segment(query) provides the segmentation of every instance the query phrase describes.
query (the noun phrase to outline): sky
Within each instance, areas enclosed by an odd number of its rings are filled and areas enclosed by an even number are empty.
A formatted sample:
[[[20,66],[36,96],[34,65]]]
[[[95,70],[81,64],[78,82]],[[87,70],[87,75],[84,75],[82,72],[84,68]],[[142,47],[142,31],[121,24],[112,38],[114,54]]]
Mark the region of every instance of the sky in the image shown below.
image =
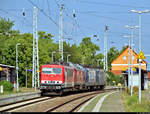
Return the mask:
[[[131,30],[125,27],[126,25],[133,26],[138,26],[139,23],[138,14],[129,11],[133,9],[136,10],[140,10],[142,11],[147,9],[150,10],[150,0],[0,0],[0,17],[10,18],[15,24],[13,28],[14,30],[18,30],[22,33],[33,33],[33,8],[35,5],[38,9],[37,24],[37,31],[44,31],[50,33],[54,35],[53,39],[56,43],[59,39],[59,18],[60,8],[61,4],[64,4],[63,15],[63,39],[71,44],[76,43],[78,46],[82,40],[82,38],[87,37],[91,37],[92,42],[96,44],[100,47],[100,53],[104,53],[104,36],[105,26],[108,25],[108,51],[114,45],[119,51],[124,46],[128,44],[128,38],[125,38],[122,36],[131,34]],[[150,38],[150,13],[143,13],[142,16],[142,51],[146,54],[150,54],[150,44],[149,46]],[[138,53],[139,44],[138,40],[139,38],[139,34],[138,29],[134,29],[134,47],[136,52]],[[146,57],[146,61],[148,64],[148,70],[150,70],[150,57]],[[76,17],[73,17],[73,13],[75,13]],[[25,16],[23,16],[23,11],[25,12]],[[93,36],[97,34],[97,38]],[[67,39],[71,37],[71,40]]]

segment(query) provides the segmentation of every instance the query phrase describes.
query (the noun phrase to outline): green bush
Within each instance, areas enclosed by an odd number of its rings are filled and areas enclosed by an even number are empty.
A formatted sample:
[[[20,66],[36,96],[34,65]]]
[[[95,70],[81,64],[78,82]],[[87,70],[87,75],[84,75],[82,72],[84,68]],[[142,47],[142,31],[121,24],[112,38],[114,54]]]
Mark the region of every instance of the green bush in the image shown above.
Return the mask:
[[[124,94],[122,96],[126,112],[149,112],[150,110],[150,102],[143,94],[141,101],[141,103],[139,103],[139,99],[138,94],[133,94],[132,96],[125,91],[124,90]],[[126,90],[128,90],[127,86],[125,89]],[[137,87],[135,87],[135,90],[137,90]]]
[[[107,74],[106,80],[108,84],[109,83],[111,85],[113,85],[113,82],[111,81],[115,81],[115,75],[111,72],[106,72]]]
[[[111,85],[115,85],[119,83],[124,84],[124,77],[121,75],[114,75],[113,73],[108,71],[107,73],[106,71],[107,75],[106,79],[107,83],[109,83]],[[112,82],[115,81],[115,83]]]
[[[138,100],[138,97],[135,95],[133,95],[129,97],[127,101],[127,105],[129,106],[130,105],[136,104]]]
[[[0,85],[4,85],[3,86],[4,91],[13,91],[13,84],[8,81],[4,80],[5,81],[0,81]]]
[[[120,83],[123,84],[124,83],[124,79],[123,75],[115,75],[116,79],[115,77],[116,81],[116,83]]]

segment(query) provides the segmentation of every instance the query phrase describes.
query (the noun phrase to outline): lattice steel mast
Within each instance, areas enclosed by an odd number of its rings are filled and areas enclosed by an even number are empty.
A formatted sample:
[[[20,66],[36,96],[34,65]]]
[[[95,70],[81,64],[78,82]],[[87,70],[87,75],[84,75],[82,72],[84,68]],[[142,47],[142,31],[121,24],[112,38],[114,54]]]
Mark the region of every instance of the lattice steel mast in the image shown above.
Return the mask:
[[[32,63],[33,61],[32,74],[32,86],[34,89],[34,86],[36,91],[37,84],[39,88],[39,63],[38,48],[38,43],[37,28],[37,9],[38,8],[34,7],[34,11],[33,14],[34,12],[33,17],[33,59]]]
[[[62,14],[64,5],[62,3],[60,10],[60,16],[59,29],[59,51],[61,55],[61,61],[63,61],[63,31],[62,18]]]

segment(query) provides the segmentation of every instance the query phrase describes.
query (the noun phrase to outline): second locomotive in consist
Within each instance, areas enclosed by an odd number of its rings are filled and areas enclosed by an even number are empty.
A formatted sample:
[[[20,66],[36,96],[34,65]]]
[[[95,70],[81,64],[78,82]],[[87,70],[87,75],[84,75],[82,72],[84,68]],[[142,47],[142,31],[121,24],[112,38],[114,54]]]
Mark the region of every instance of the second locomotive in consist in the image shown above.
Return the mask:
[[[52,92],[58,93],[61,95],[66,91],[72,91],[76,90],[78,91],[82,90],[86,90],[103,89],[104,87],[106,82],[105,79],[106,78],[105,73],[102,69],[96,68],[83,67],[83,66],[76,64],[69,63],[65,64],[60,64],[60,63],[58,64],[50,64],[42,65],[41,68],[41,73],[40,82],[41,86],[40,91],[41,89],[41,95],[45,94],[43,93]]]

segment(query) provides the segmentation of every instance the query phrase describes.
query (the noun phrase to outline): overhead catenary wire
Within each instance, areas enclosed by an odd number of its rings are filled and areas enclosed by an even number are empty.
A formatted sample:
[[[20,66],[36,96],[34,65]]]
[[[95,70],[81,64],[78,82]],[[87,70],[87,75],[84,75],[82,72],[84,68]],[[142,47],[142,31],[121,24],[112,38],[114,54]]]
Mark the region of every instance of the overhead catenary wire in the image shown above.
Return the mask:
[[[51,15],[50,4],[49,6],[49,1],[47,0],[48,9],[49,15]]]
[[[102,16],[97,13],[100,13],[100,11],[86,11],[85,12],[83,11],[82,12],[78,10],[78,11],[76,11],[77,13],[89,14],[89,15],[92,15],[97,17],[101,17],[101,18],[109,19],[109,20],[117,21],[121,25],[123,24],[123,22],[126,22],[127,23],[126,20],[120,20],[121,19],[113,18],[113,17],[110,17],[110,16],[108,17],[108,16]],[[111,13],[111,14],[114,13],[114,14],[127,13],[127,14],[130,14],[129,12],[106,12],[106,13]],[[73,19],[72,17],[66,14],[66,16],[68,16],[70,19]],[[68,11],[72,11],[72,9],[69,9],[69,8],[64,8],[67,9]],[[84,27],[85,28],[88,30],[89,29],[89,27]],[[80,30],[81,28],[80,26],[78,26]],[[111,34],[113,33],[110,30]],[[121,36],[122,33],[120,35],[117,36]],[[78,31],[81,32],[82,30]],[[66,10],[64,11],[66,13]],[[91,29],[90,30],[95,31]],[[83,34],[83,32],[81,34]],[[116,4],[113,4],[116,5]],[[82,28],[83,28],[83,25]],[[55,0],[56,1],[56,0]],[[57,4],[58,4],[58,3]],[[58,6],[59,6],[59,5]],[[129,7],[129,6],[128,6]],[[105,13],[105,12],[104,12]],[[84,36],[85,36],[85,35]]]
[[[65,10],[66,16],[67,16],[74,21],[74,24],[76,24],[77,26],[80,29],[79,31],[83,36],[86,36],[83,30],[81,29],[79,22],[77,22],[77,14],[75,14],[75,18],[74,18],[74,15],[71,16],[67,15],[67,12]],[[70,11],[67,7],[65,9],[67,10]],[[73,11],[73,10],[70,10]],[[73,14],[73,13],[72,14]]]
[[[48,15],[42,10],[44,9],[41,9],[35,4],[30,0],[27,0],[34,6],[35,6],[47,17],[58,27],[60,26]]]
[[[28,0],[32,5],[37,7],[39,11],[43,13],[43,15],[45,15],[52,23],[56,25],[56,27],[60,28],[59,27],[59,26],[57,22],[52,19],[48,14],[47,16],[47,12],[46,14],[44,10],[40,8],[30,0]],[[62,31],[66,34],[67,34],[64,30]]]
[[[109,3],[99,2],[100,1],[96,2],[91,1],[83,0],[79,2],[89,4],[99,5],[112,6],[117,7],[121,7],[134,8],[150,8],[150,7],[140,6],[127,5],[117,4],[113,3]]]
[[[5,13],[14,17],[20,20],[23,20],[25,18],[23,17],[17,16],[5,10],[1,9],[0,10],[1,11]],[[31,25],[32,25],[26,18],[25,20]]]
[[[21,21],[22,24],[23,22],[23,26],[30,27],[33,25],[29,22],[31,21],[29,21],[24,17],[26,16],[19,17],[21,16],[17,16],[3,9],[0,9],[0,11],[6,13],[7,15],[11,15],[12,17],[16,18],[20,21]],[[24,24],[25,20],[27,24]]]
[[[65,15],[70,18],[73,22],[73,27],[75,27],[75,23],[80,30],[80,33],[84,35],[85,37],[86,35],[82,33],[84,33],[80,27],[80,26],[77,22],[76,18],[75,17],[74,18],[75,14],[71,16],[67,13],[68,9],[65,5],[64,11]],[[60,6],[57,0],[55,0],[55,2],[58,8],[60,8]],[[75,41],[73,38],[71,39]],[[72,14],[72,13],[71,12],[71,14]],[[72,29],[73,31],[73,28]]]
[[[70,37],[65,37],[65,36],[63,36],[63,39],[67,39],[67,40],[73,40],[74,42],[75,40],[70,38]],[[54,0],[59,10],[60,9],[60,6],[57,0]],[[64,11],[67,17],[68,16],[64,9]],[[65,35],[67,34],[68,35],[67,31]],[[49,6],[48,6],[49,7]],[[64,8],[65,9],[65,8]]]

